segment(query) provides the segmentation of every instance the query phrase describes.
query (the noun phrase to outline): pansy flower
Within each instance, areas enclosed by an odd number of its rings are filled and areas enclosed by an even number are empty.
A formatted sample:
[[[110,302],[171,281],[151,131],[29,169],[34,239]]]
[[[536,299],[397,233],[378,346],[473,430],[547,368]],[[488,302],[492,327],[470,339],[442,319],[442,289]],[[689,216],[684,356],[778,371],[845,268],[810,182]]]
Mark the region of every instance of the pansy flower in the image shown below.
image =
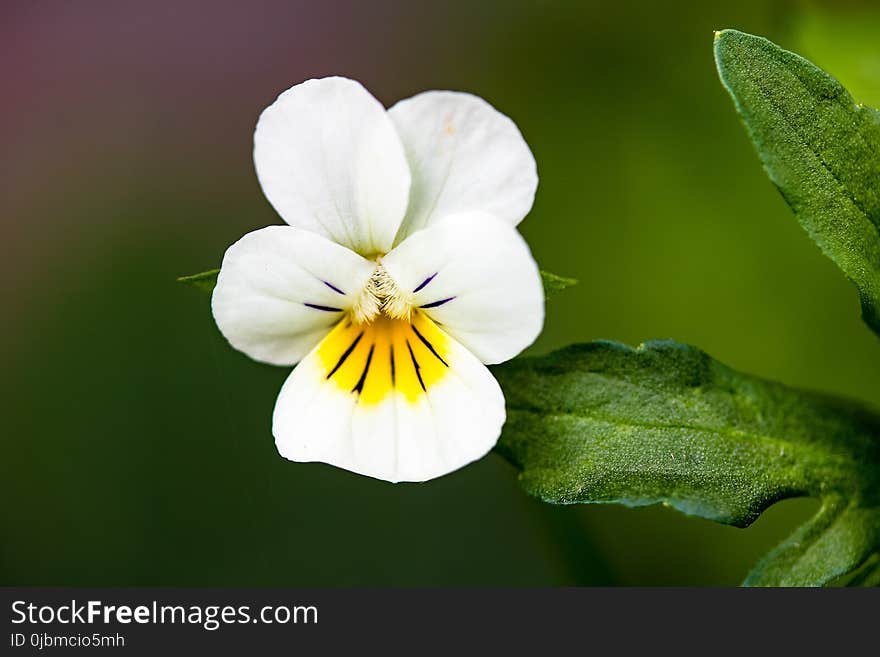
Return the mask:
[[[319,461],[388,481],[424,481],[450,472],[487,454],[497,440],[506,417],[503,393],[486,365],[510,360],[535,340],[543,325],[544,299],[538,267],[516,227],[531,208],[538,181],[534,157],[514,123],[483,100],[467,93],[430,91],[385,108],[356,81],[337,77],[306,81],[287,90],[261,114],[255,132],[254,157],[258,179],[268,199],[288,226],[270,226],[247,234],[226,251],[211,303],[216,323],[231,345],[256,360],[277,365],[296,365],[280,391],[273,415],[273,432],[280,455],[297,462]]]

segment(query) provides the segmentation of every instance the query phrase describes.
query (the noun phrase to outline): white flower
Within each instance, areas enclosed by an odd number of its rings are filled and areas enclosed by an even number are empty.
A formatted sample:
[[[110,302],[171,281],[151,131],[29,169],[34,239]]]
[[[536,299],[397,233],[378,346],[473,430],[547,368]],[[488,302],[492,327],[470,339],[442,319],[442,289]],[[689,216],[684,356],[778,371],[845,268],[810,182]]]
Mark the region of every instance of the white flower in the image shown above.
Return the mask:
[[[516,227],[531,208],[538,181],[534,158],[514,123],[480,98],[464,93],[431,91],[400,102],[388,111],[356,81],[336,77],[310,80],[288,90],[263,112],[256,127],[254,156],[257,174],[267,198],[289,226],[272,226],[247,234],[226,251],[211,304],[217,325],[231,345],[257,360],[278,365],[297,365],[283,386],[274,409],[273,432],[280,455],[295,461],[319,461],[388,481],[421,481],[446,474],[486,454],[496,442],[505,419],[504,394],[485,365],[511,359],[536,339],[543,325],[544,303],[539,270]]]

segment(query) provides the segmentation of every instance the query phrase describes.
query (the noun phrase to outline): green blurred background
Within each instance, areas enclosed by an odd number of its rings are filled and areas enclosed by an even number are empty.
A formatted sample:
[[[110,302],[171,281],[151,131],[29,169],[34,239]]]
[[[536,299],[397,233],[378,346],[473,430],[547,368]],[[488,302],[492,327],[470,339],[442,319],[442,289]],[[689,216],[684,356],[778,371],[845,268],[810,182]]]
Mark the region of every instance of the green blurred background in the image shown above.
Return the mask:
[[[866,103],[880,106],[880,6],[864,2],[637,2],[622,0],[575,2],[108,2],[6,2],[0,10],[0,68],[5,87],[0,119],[3,164],[0,356],[2,364],[2,532],[0,584],[285,585],[731,585],[740,582],[752,562],[815,509],[808,499],[778,504],[748,530],[720,526],[659,507],[633,510],[615,506],[547,507],[520,492],[514,470],[496,455],[439,480],[420,485],[391,485],[320,465],[291,464],[277,456],[270,430],[271,409],[287,370],[256,364],[227,346],[214,327],[206,294],[174,284],[175,276],[218,266],[223,250],[246,231],[279,221],[257,186],[250,156],[256,115],[282,90],[306,78],[340,73],[360,80],[387,104],[429,88],[471,90],[515,118],[537,157],[541,181],[534,210],[521,227],[543,268],[580,279],[580,285],[550,300],[545,331],[532,353],[602,337],[631,343],[666,337],[695,344],[731,366],[785,382],[880,402],[880,344],[860,322],[856,292],[804,234],[764,174],[713,68],[712,29],[733,27],[766,36],[824,65]]]

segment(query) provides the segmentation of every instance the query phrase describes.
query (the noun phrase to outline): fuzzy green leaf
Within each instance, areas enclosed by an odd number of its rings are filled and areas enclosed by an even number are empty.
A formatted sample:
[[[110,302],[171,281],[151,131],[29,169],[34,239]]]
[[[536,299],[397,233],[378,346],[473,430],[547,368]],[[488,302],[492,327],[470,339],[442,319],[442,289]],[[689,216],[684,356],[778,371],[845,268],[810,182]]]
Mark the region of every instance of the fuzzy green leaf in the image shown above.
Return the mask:
[[[851,403],[800,391],[733,371],[696,348],[661,340],[634,349],[616,343],[600,342],[572,346],[546,356],[517,359],[492,369],[506,392],[508,419],[496,449],[521,470],[519,477],[526,491],[544,501],[557,504],[611,502],[634,506],[664,503],[686,513],[737,526],[747,526],[778,499],[810,495],[823,501],[815,520],[766,558],[748,578],[750,584],[822,585],[855,568],[880,549],[880,416]]]
[[[766,39],[732,30],[715,33],[715,57],[721,80],[730,93],[767,172],[809,235],[858,288],[864,321],[880,336],[880,111],[856,104],[839,82],[802,57],[782,49]]]
[[[857,501],[847,505],[845,500],[832,495],[826,497],[817,515],[800,528],[789,538],[760,561],[746,579],[745,584],[751,586],[796,586],[827,583],[858,568],[874,555],[880,554],[880,506],[862,507]]]
[[[216,284],[219,269],[215,269],[187,276],[182,276],[176,279],[178,282],[191,285],[207,292],[211,292]],[[556,275],[552,273],[541,270],[540,272],[545,292],[546,297],[563,290],[576,284],[577,280]]]

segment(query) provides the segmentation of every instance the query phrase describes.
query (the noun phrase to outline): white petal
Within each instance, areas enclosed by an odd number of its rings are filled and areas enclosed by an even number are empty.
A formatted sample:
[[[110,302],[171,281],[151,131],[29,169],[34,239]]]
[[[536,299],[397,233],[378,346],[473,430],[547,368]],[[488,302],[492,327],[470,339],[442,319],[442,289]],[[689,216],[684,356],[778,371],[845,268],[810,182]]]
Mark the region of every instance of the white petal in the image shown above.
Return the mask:
[[[339,77],[307,80],[284,92],[260,116],[255,133],[254,157],[258,178],[268,199],[288,224],[318,233],[363,255],[388,252],[406,211],[411,177],[400,140],[383,106],[357,82]]]
[[[423,481],[447,474],[485,455],[495,445],[505,418],[504,397],[497,383],[483,364],[419,313],[411,324],[398,320],[380,319],[367,326],[343,322],[293,370],[280,392],[273,417],[273,431],[279,453],[289,460],[304,462],[319,461],[386,481]]]
[[[525,241],[512,225],[484,213],[470,212],[451,216],[439,223],[413,234],[381,260],[385,269],[403,291],[412,291],[411,301],[485,363],[498,363],[512,358],[535,340],[542,330],[544,315],[544,295],[539,270]]]
[[[280,365],[289,365],[299,361],[337,324],[357,298],[375,265],[346,248],[308,231],[286,226],[272,226],[246,234],[226,251],[212,299],[212,311],[218,327],[232,346],[257,360]]]
[[[402,139],[412,174],[412,185],[409,208],[396,242],[450,214],[466,211],[485,211],[516,226],[523,219],[532,207],[538,181],[534,157],[516,125],[481,98],[466,93],[443,91],[429,91],[399,102],[388,111]]]

